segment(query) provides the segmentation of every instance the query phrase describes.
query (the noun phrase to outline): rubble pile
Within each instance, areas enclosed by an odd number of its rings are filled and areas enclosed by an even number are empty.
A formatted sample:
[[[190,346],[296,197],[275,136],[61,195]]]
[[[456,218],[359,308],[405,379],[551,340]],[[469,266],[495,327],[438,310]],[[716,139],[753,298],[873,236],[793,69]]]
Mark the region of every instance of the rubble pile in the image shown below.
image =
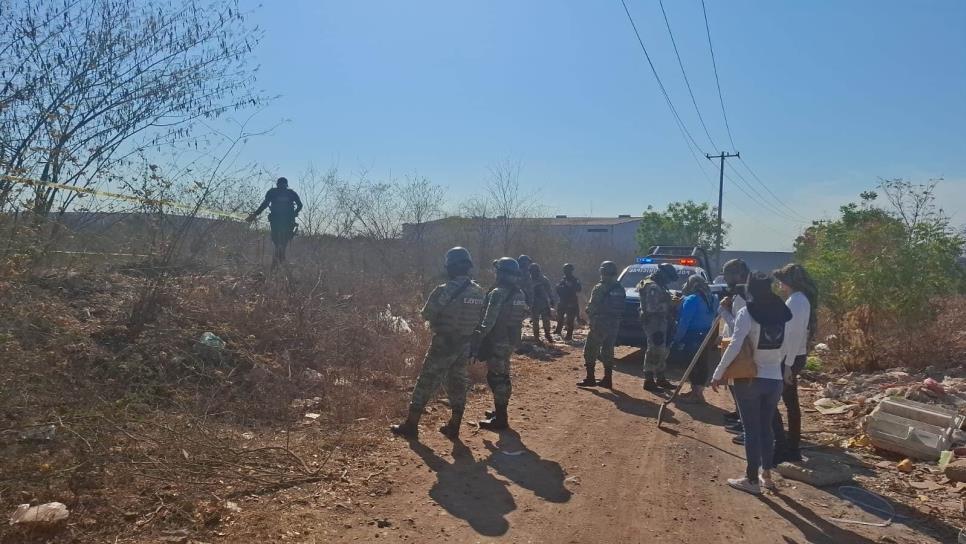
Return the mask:
[[[820,393],[820,397],[834,400],[846,404],[871,407],[885,398],[900,397],[918,402],[933,404],[950,409],[962,411],[966,410],[966,368],[955,368],[938,371],[931,368],[916,372],[896,370],[874,374],[848,373],[826,383]]]
[[[814,444],[805,455],[821,462],[819,451],[830,445],[837,455],[858,459],[860,466],[854,475],[857,485],[933,519],[946,520],[962,519],[966,511],[966,429],[966,368],[961,367],[944,369],[894,370],[871,374],[853,373],[830,375],[807,371],[802,374],[802,409],[815,415],[805,418],[810,440]],[[797,473],[785,474],[779,466],[779,472],[792,479],[808,481]],[[818,463],[821,470],[826,472],[837,463]]]

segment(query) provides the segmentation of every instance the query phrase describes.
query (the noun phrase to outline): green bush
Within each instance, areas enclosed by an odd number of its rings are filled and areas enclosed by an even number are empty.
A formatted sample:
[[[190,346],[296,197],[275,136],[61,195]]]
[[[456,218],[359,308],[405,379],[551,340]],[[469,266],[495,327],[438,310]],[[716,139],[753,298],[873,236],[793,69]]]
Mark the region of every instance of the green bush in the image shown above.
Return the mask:
[[[814,222],[795,243],[796,257],[810,272],[818,284],[822,303],[830,312],[844,339],[856,367],[877,368],[877,335],[889,330],[915,331],[930,324],[937,313],[932,299],[937,296],[962,293],[965,285],[963,271],[956,261],[963,251],[964,238],[951,227],[948,217],[935,207],[933,191],[937,182],[918,186],[902,180],[889,180],[881,183],[878,192],[868,191],[861,194],[861,201],[840,207],[841,217],[835,220]],[[875,204],[881,192],[888,204],[882,208]]]

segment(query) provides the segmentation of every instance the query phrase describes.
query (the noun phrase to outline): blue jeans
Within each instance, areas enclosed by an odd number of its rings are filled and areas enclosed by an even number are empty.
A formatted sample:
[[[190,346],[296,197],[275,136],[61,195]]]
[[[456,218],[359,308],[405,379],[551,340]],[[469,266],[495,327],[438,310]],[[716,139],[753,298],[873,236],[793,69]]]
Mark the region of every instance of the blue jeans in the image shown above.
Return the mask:
[[[759,468],[767,470],[773,469],[774,447],[774,437],[772,422],[783,391],[783,380],[756,378],[735,380],[733,388],[745,434],[746,475],[750,481],[757,482]]]

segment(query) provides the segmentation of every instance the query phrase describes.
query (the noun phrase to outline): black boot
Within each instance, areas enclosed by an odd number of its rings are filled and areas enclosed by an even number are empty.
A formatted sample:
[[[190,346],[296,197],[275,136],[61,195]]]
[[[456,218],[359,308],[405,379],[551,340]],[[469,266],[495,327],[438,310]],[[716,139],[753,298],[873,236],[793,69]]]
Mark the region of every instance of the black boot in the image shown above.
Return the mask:
[[[659,390],[659,389],[654,378],[654,374],[651,372],[645,372],[644,375],[643,389],[649,391],[654,392]]]
[[[439,430],[442,434],[451,439],[454,440],[458,438],[463,415],[464,411],[464,407],[454,407],[449,421],[446,425],[442,426]]]
[[[603,379],[598,381],[597,384],[600,387],[611,389],[613,388],[612,383],[612,369],[609,368],[605,368],[605,373]]]
[[[672,389],[676,386],[669,381],[667,379],[663,374],[658,374],[656,380],[656,385],[661,388],[668,389]]]
[[[507,405],[497,405],[492,416],[488,419],[479,422],[480,428],[491,430],[502,430],[508,428]]]
[[[598,385],[595,376],[595,372],[594,367],[586,367],[586,376],[584,380],[577,383],[577,387],[593,387]]]
[[[414,439],[418,438],[418,424],[422,414],[421,410],[410,409],[409,414],[405,422],[390,427],[390,431],[394,434],[404,437]]]

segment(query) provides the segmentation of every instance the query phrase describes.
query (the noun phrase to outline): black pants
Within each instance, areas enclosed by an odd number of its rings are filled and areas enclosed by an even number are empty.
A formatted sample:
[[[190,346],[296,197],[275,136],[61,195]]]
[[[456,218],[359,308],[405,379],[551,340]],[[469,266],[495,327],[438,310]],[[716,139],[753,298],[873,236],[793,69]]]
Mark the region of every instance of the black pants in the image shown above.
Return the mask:
[[[718,359],[716,350],[709,346],[705,350],[695,365],[689,377],[689,383],[693,386],[703,387],[707,385],[711,369],[709,362]]]
[[[566,306],[560,305],[557,310],[557,324],[555,330],[556,335],[561,335],[561,334],[565,324],[567,331],[566,338],[568,339],[572,339],[576,316],[578,311],[578,306]]]
[[[782,395],[782,399],[785,405],[788,416],[788,433],[785,432],[780,412],[776,411],[772,423],[775,440],[775,450],[779,452],[790,452],[794,453],[799,451],[801,439],[801,424],[802,420],[798,394],[797,377],[804,368],[807,361],[807,355],[796,356],[792,369],[793,380],[791,384],[785,384]]]
[[[532,325],[534,337],[537,341],[541,338],[539,332],[540,328],[540,321],[542,320],[546,337],[550,338],[551,334],[550,315],[551,311],[549,307],[535,311],[534,311],[531,316]]]

